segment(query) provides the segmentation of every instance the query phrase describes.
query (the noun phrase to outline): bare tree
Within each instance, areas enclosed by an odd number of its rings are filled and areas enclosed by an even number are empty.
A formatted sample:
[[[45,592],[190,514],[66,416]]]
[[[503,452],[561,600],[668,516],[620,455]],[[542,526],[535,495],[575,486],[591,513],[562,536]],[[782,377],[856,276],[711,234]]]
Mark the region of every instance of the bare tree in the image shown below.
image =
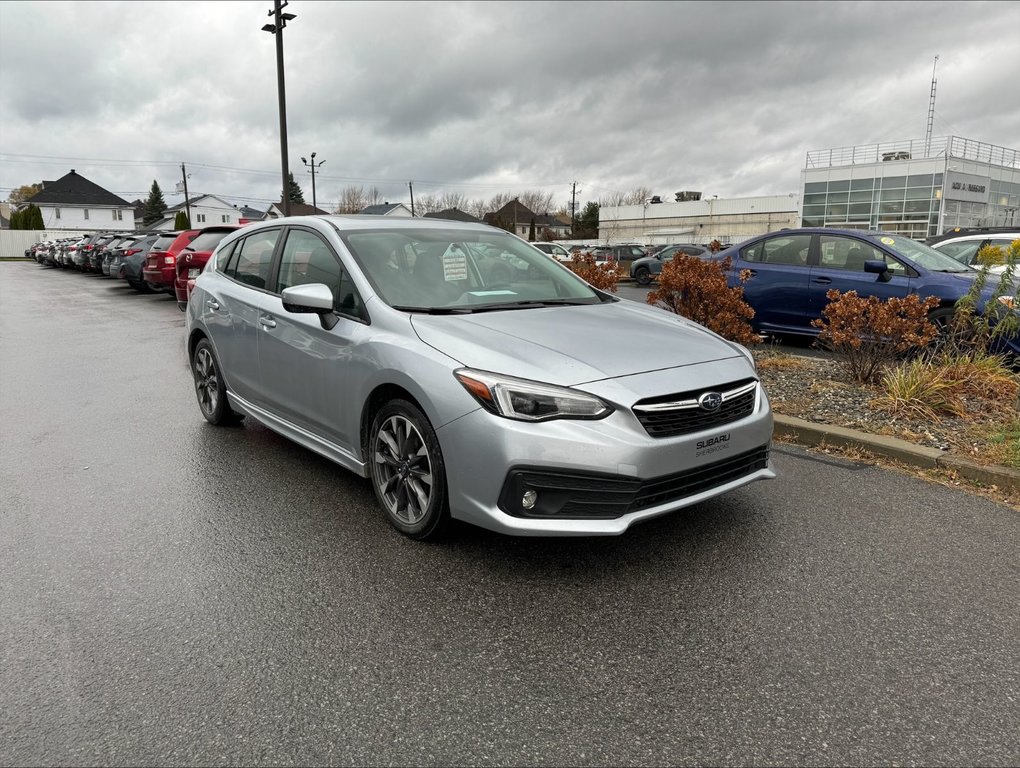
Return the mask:
[[[651,190],[645,187],[638,187],[626,193],[615,191],[599,199],[599,205],[605,207],[613,207],[625,205],[634,205],[641,204],[652,195]]]
[[[339,195],[339,200],[335,213],[340,214],[357,214],[367,206],[364,187],[351,185],[344,188]]]
[[[414,210],[416,216],[423,216],[426,214],[445,210],[440,196],[431,194],[429,195],[417,195],[414,202]]]

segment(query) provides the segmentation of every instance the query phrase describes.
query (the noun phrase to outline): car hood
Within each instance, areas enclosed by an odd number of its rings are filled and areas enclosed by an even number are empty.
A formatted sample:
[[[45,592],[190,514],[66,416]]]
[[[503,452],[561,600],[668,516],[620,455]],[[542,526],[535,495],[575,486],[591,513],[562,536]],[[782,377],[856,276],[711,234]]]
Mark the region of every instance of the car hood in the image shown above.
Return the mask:
[[[628,300],[596,305],[552,307],[478,313],[469,315],[412,315],[412,326],[421,340],[468,367],[550,383],[568,386],[652,371],[742,356],[736,348],[705,328],[670,313]]]

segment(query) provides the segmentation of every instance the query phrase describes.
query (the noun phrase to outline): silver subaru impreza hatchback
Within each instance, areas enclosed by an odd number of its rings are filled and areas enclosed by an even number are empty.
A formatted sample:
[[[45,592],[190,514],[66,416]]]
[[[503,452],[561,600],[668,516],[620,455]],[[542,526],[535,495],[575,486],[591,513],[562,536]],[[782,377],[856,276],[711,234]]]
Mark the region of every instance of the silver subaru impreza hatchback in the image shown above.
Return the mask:
[[[760,479],[775,477],[769,459],[773,417],[748,350],[674,314],[602,293],[525,241],[491,226],[433,219],[325,216],[284,218],[246,226],[223,240],[196,281],[187,309],[187,349],[200,408],[207,421],[218,425],[247,416],[368,479],[389,522],[407,536],[424,539],[437,533],[450,516],[509,535],[618,535],[634,523],[694,504]]]

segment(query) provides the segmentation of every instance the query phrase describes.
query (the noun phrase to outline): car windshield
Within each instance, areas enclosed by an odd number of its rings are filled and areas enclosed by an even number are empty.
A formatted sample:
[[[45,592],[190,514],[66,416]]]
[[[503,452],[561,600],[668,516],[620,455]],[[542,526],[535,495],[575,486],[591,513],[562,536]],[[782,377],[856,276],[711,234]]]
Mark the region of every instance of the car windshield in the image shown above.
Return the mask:
[[[915,264],[931,271],[942,272],[969,273],[975,271],[971,266],[964,265],[945,254],[939,252],[927,245],[899,235],[882,235],[875,238],[879,242],[891,248],[901,255],[909,259]]]
[[[517,309],[552,305],[595,304],[609,300],[568,270],[538,250],[508,234],[472,229],[423,229],[417,230],[346,231],[339,234],[382,300],[398,310],[440,314]]]

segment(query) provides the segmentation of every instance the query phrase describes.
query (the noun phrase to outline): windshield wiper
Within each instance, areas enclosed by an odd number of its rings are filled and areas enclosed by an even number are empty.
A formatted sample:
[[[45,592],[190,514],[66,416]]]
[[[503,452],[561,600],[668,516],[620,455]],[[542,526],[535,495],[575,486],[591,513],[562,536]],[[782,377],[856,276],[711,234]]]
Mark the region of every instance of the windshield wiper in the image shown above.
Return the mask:
[[[393,305],[392,308],[401,311],[434,315],[465,314],[470,313],[474,310],[469,307],[426,307],[397,305]]]
[[[545,300],[525,300],[477,306],[471,309],[477,312],[510,310],[536,308],[558,306],[572,306],[591,305],[594,303],[588,300],[570,299],[549,299]]]

